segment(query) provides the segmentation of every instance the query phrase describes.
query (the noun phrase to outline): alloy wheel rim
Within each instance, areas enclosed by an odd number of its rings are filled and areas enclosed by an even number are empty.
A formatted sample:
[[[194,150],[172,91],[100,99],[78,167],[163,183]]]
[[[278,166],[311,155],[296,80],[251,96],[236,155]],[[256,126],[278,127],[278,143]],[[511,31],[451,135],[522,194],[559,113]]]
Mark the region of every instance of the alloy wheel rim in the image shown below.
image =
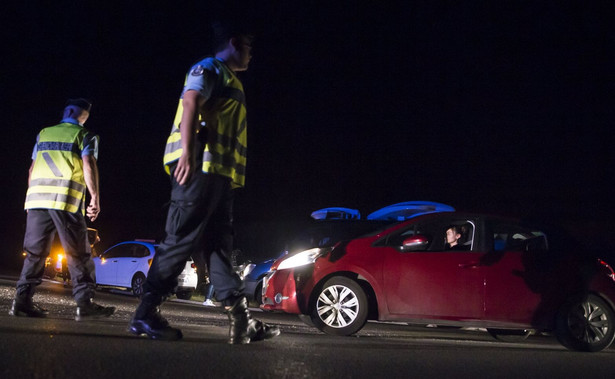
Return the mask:
[[[133,291],[135,294],[136,295],[141,295],[142,293],[142,286],[144,281],[141,277],[135,279],[135,282],[133,286]]]
[[[605,338],[609,330],[609,321],[605,310],[598,305],[589,301],[585,301],[580,304],[569,314],[568,321],[568,325],[571,332],[575,338],[586,343],[599,343]]]
[[[356,320],[359,310],[359,302],[355,293],[347,287],[340,285],[334,285],[323,290],[319,296],[316,304],[318,315],[323,322],[327,325],[334,328],[342,328],[347,326]]]

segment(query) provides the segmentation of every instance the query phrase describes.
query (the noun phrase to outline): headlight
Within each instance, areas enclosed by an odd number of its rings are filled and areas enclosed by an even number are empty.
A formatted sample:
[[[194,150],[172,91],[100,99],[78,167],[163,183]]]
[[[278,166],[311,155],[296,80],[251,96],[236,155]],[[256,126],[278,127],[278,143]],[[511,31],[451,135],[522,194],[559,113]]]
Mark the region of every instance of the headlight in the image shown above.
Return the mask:
[[[240,278],[244,278],[257,266],[254,264],[249,264],[245,266],[245,267],[241,272],[240,276],[242,277]]]
[[[322,256],[332,249],[314,248],[312,249],[306,250],[291,256],[285,259],[279,264],[277,268],[278,270],[285,269],[294,268],[302,266],[313,263],[317,260],[316,259]]]

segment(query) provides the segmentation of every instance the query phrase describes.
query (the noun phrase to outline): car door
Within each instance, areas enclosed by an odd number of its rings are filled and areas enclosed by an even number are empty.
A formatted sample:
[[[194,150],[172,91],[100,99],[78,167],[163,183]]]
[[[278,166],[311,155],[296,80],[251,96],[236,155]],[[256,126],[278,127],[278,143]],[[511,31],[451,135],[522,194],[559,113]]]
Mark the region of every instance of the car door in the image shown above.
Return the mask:
[[[149,250],[145,245],[134,243],[125,244],[124,255],[117,258],[116,285],[126,287],[130,287],[132,284],[132,278],[137,271],[142,271],[146,276],[148,269],[147,260],[150,254]]]
[[[124,244],[119,244],[110,248],[101,255],[99,263],[96,267],[96,280],[97,284],[116,285],[116,280],[118,265],[118,259],[127,253],[125,251],[128,247]]]
[[[384,290],[389,312],[393,315],[429,319],[445,318],[450,319],[481,319],[483,315],[483,304],[484,298],[483,277],[478,264],[483,253],[473,251],[475,225],[472,220],[443,218],[439,217],[434,221],[416,223],[397,232],[387,240],[384,250]],[[444,237],[449,223],[464,224],[467,230],[467,247],[463,250],[446,250]],[[412,236],[423,236],[429,240],[429,245],[418,251],[403,251],[400,247],[404,240]]]
[[[485,256],[481,266],[485,274],[486,293],[485,302],[485,319],[504,323],[530,325],[535,318],[542,301],[541,292],[549,278],[547,265],[541,263],[542,257],[546,251],[546,237],[542,232],[521,226],[512,222],[492,221],[489,226],[493,237],[493,247],[491,252]]]

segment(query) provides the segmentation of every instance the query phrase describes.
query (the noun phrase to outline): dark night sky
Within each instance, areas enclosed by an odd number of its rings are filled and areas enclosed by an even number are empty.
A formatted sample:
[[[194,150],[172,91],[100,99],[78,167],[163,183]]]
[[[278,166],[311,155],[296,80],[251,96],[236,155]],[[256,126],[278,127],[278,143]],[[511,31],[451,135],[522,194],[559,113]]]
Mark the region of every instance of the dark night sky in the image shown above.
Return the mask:
[[[360,209],[364,215],[387,204],[412,200],[440,201],[461,209],[521,215],[536,214],[574,225],[584,233],[598,234],[596,227],[612,230],[609,177],[615,164],[612,143],[615,37],[613,33],[614,6],[609,2],[495,2],[491,5],[456,5],[452,2],[423,1],[372,5],[331,2],[326,5],[253,5],[241,16],[252,24],[257,35],[250,70],[241,74],[248,100],[249,144],[247,188],[238,193],[236,208],[239,247],[249,255],[264,256],[287,224],[323,206],[346,206]],[[4,255],[13,256],[19,251],[26,218],[22,209],[31,150],[39,128],[56,123],[67,97],[86,96],[95,102],[87,127],[101,135],[100,157],[102,214],[94,226],[100,229],[104,247],[134,237],[160,237],[169,187],[160,162],[186,70],[199,58],[208,54],[200,25],[217,11],[195,0],[152,6],[150,2],[72,2],[37,6],[33,1],[2,10],[2,109],[5,122],[2,158],[6,177],[2,193]]]

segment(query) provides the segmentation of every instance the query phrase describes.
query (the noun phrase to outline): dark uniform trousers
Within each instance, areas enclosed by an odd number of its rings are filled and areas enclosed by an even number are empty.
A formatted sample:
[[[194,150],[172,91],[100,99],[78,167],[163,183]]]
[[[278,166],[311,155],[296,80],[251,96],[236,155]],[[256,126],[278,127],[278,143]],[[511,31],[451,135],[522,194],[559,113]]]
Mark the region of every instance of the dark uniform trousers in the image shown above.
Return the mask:
[[[185,262],[192,255],[203,254],[209,268],[210,281],[215,288],[217,300],[227,303],[231,303],[240,296],[243,289],[243,282],[234,270],[230,260],[233,243],[233,192],[230,179],[220,175],[203,173],[199,170],[193,174],[189,182],[180,186],[173,176],[175,165],[171,169],[171,199],[165,228],[166,236],[157,249],[144,286],[144,293],[150,292],[162,296],[168,296],[177,285],[177,278],[185,266]],[[213,239],[207,242],[205,238]]]
[[[84,216],[80,213],[72,213],[60,210],[40,209],[29,209],[27,215],[27,221],[24,242],[24,251],[27,253],[20,277],[17,283],[16,299],[20,301],[30,301],[37,286],[42,282],[46,258],[50,255],[50,250],[56,230],[64,249],[72,282],[74,299],[78,304],[86,302],[94,296],[95,290],[95,268],[91,256],[91,250],[87,235],[87,228]]]

